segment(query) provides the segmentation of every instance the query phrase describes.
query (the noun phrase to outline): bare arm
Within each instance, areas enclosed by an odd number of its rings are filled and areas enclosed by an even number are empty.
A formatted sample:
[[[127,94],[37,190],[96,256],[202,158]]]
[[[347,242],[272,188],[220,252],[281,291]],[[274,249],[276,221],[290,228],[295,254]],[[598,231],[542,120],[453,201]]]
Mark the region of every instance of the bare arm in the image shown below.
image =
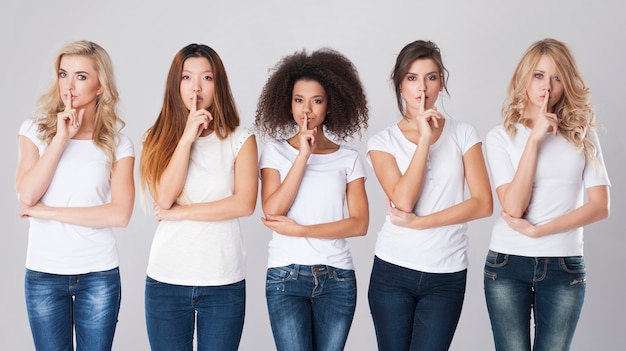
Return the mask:
[[[65,223],[93,228],[116,227],[123,227],[127,226],[133,212],[135,192],[133,175],[134,157],[126,157],[115,162],[111,172],[111,201],[106,204],[89,207],[53,207],[45,205],[40,202],[33,206],[29,206],[21,204],[19,212],[22,217],[32,217],[47,220],[53,220]]]
[[[155,205],[155,216],[157,220],[177,220],[216,221],[242,217],[251,215],[254,211],[258,192],[258,155],[256,142],[254,136],[250,136],[243,145],[239,152],[235,161],[234,172],[235,183],[233,195],[217,201],[184,205],[175,204],[169,209],[162,209]]]
[[[348,209],[348,217],[338,221],[311,225],[301,225],[286,216],[268,215],[262,219],[263,223],[269,228],[281,234],[291,236],[330,239],[338,239],[366,235],[369,222],[369,210],[367,197],[364,184],[364,178],[359,178],[347,184],[346,193],[346,198]]]
[[[583,205],[568,213],[556,218],[550,222],[537,226],[532,225],[528,220],[513,217],[508,214],[503,212],[502,217],[511,228],[530,237],[540,237],[563,232],[581,227],[599,221],[608,217],[610,210],[609,190],[608,186],[595,186],[587,189],[587,193],[588,201]]]
[[[407,227],[414,229],[426,229],[462,223],[491,215],[493,211],[493,202],[491,189],[488,175],[484,160],[480,142],[468,150],[463,156],[463,161],[465,172],[465,178],[469,189],[470,197],[462,202],[437,212],[424,216],[416,216],[414,213],[401,211],[399,209],[390,207],[389,211],[391,222],[397,225]]]

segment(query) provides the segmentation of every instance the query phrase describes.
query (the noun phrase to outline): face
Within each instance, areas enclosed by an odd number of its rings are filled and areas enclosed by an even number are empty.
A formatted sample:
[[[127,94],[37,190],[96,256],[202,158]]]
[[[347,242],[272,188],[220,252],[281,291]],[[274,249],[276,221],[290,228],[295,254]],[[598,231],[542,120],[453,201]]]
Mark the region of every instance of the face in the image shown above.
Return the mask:
[[[543,104],[546,91],[549,91],[548,110],[551,111],[556,103],[560,100],[564,92],[564,87],[556,71],[556,67],[552,59],[546,55],[543,55],[538,62],[532,73],[532,75],[526,90],[530,104],[540,108]]]
[[[61,98],[65,101],[70,93],[72,100],[72,107],[76,109],[83,109],[87,107],[95,106],[97,100],[97,96],[102,93],[102,88],[99,82],[98,76],[93,59],[87,56],[75,55],[65,55],[61,57],[58,73],[58,86]]]
[[[325,90],[320,83],[314,80],[298,80],[294,85],[292,94],[291,111],[294,119],[299,126],[302,126],[305,117],[307,120],[307,129],[311,129],[318,126],[321,126],[326,116],[328,104],[328,99]]]
[[[429,109],[433,107],[442,88],[442,79],[440,75],[439,69],[435,62],[429,58],[424,59],[419,59],[414,61],[409,68],[408,73],[404,76],[400,85],[400,90],[403,98],[406,104],[407,110],[418,110],[421,103],[421,93],[424,92],[425,98],[425,109]]]
[[[183,67],[180,88],[180,95],[187,109],[191,110],[194,96],[197,98],[196,109],[205,109],[211,106],[213,102],[215,90],[214,80],[214,73],[211,65],[207,59],[203,57],[193,57],[185,60]]]

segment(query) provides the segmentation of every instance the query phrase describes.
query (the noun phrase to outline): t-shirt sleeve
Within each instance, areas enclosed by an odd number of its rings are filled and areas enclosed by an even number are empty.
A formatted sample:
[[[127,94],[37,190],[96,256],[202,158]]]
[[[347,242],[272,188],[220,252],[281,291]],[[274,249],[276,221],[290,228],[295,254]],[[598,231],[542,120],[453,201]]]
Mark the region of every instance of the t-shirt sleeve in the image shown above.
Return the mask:
[[[233,150],[235,158],[237,156],[243,145],[250,136],[254,135],[249,129],[241,127],[237,127],[233,133],[231,140],[232,145],[231,146]]]
[[[135,155],[134,150],[134,146],[132,140],[128,136],[124,134],[120,134],[119,142],[116,148],[115,155],[116,159],[119,160],[128,157],[134,157]]]
[[[583,173],[583,178],[586,189],[594,186],[605,185],[609,186],[611,185],[604,161],[600,143],[596,130],[592,130],[589,136],[590,141],[596,146],[596,160],[590,160],[586,157],[586,164]]]
[[[372,166],[372,164],[369,152],[372,151],[382,151],[390,154],[394,154],[390,148],[390,144],[388,128],[382,131],[369,138],[367,142],[367,148],[366,159],[369,165]]]
[[[29,119],[22,122],[19,130],[18,135],[24,136],[30,140],[36,145],[38,146],[41,142],[38,136],[37,126],[37,122],[33,119]]]
[[[276,141],[271,141],[266,143],[261,154],[259,162],[259,170],[266,168],[278,169],[277,156]]]
[[[348,183],[360,178],[364,178],[366,181],[367,177],[365,166],[362,158],[358,151],[353,149],[354,156],[353,161],[351,166],[348,170],[346,177]]]
[[[462,153],[464,154],[475,145],[482,142],[475,127],[467,123],[462,123],[462,127],[461,129],[463,141],[462,149]]]
[[[502,127],[498,127],[488,132],[486,139],[486,146],[487,160],[494,184],[495,189],[496,188],[501,185],[506,184],[511,182],[515,174],[515,170],[509,153],[506,146],[508,136]]]

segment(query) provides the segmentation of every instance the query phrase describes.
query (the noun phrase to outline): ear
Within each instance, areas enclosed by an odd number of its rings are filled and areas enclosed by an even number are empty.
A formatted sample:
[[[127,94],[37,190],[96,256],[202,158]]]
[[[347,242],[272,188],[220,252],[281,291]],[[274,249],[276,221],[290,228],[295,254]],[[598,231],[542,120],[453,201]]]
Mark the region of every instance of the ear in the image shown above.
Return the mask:
[[[101,86],[100,86],[96,92],[97,95],[101,95],[103,92],[103,90]]]

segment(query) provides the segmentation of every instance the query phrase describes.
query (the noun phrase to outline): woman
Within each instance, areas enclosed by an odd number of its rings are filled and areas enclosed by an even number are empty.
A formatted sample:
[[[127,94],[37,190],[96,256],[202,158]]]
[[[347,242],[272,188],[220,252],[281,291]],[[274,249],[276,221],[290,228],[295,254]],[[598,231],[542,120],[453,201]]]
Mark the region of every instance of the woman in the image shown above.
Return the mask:
[[[356,150],[333,142],[327,133],[343,141],[358,133],[367,126],[367,103],[356,69],[350,61],[338,52],[328,49],[322,49],[308,54],[304,50],[283,58],[275,67],[265,86],[259,99],[255,123],[262,133],[276,139],[265,145],[260,162],[262,189],[263,223],[273,231],[268,260],[266,295],[271,325],[278,351],[319,350],[330,351],[344,348],[355,310],[356,298],[356,283],[352,259],[346,238],[365,235],[368,227],[368,203],[364,185],[366,173],[361,158]],[[344,219],[344,209],[347,204],[347,217]]]
[[[198,350],[237,350],[243,328],[245,309],[245,273],[244,248],[238,219],[252,214],[255,208],[257,193],[257,148],[254,135],[239,126],[240,121],[224,66],[218,54],[206,45],[190,44],[179,51],[174,58],[169,71],[162,109],[154,125],[146,132],[140,164],[142,184],[147,185],[154,202],[155,217],[159,224],[154,237],[147,270],[145,301],[147,329],[152,350],[193,350],[194,329],[197,336]]]
[[[29,239],[26,266],[25,291],[28,315],[36,350],[74,350],[74,335],[77,349],[111,350],[121,301],[121,288],[117,253],[113,227],[125,227],[130,220],[134,203],[134,183],[133,176],[134,152],[131,140],[118,130],[125,125],[115,111],[119,98],[110,57],[100,45],[87,41],[76,41],[68,44],[57,54],[54,65],[56,79],[48,91],[39,100],[39,118],[23,122],[19,134],[19,155],[16,184],[20,206],[19,214],[30,221]]]
[[[583,254],[583,226],[606,218],[609,214],[609,182],[595,128],[595,116],[590,104],[590,95],[569,49],[564,43],[553,39],[545,39],[532,44],[523,55],[512,76],[503,110],[503,124],[490,131],[487,137],[487,156],[502,211],[493,229],[489,252],[486,259],[484,280],[486,300],[497,350],[569,350],[583,302],[586,284]],[[531,311],[535,322],[533,347],[530,327]]]
[[[451,343],[460,315],[464,298],[468,260],[467,222],[492,214],[492,195],[479,137],[475,129],[467,123],[445,118],[435,105],[440,92],[447,89],[447,70],[443,64],[439,48],[434,42],[417,40],[405,46],[398,56],[391,76],[395,89],[398,107],[403,117],[401,121],[374,135],[368,142],[368,158],[389,201],[388,216],[378,236],[369,289],[369,301],[380,350],[447,350]],[[465,183],[470,191],[466,197]]]

